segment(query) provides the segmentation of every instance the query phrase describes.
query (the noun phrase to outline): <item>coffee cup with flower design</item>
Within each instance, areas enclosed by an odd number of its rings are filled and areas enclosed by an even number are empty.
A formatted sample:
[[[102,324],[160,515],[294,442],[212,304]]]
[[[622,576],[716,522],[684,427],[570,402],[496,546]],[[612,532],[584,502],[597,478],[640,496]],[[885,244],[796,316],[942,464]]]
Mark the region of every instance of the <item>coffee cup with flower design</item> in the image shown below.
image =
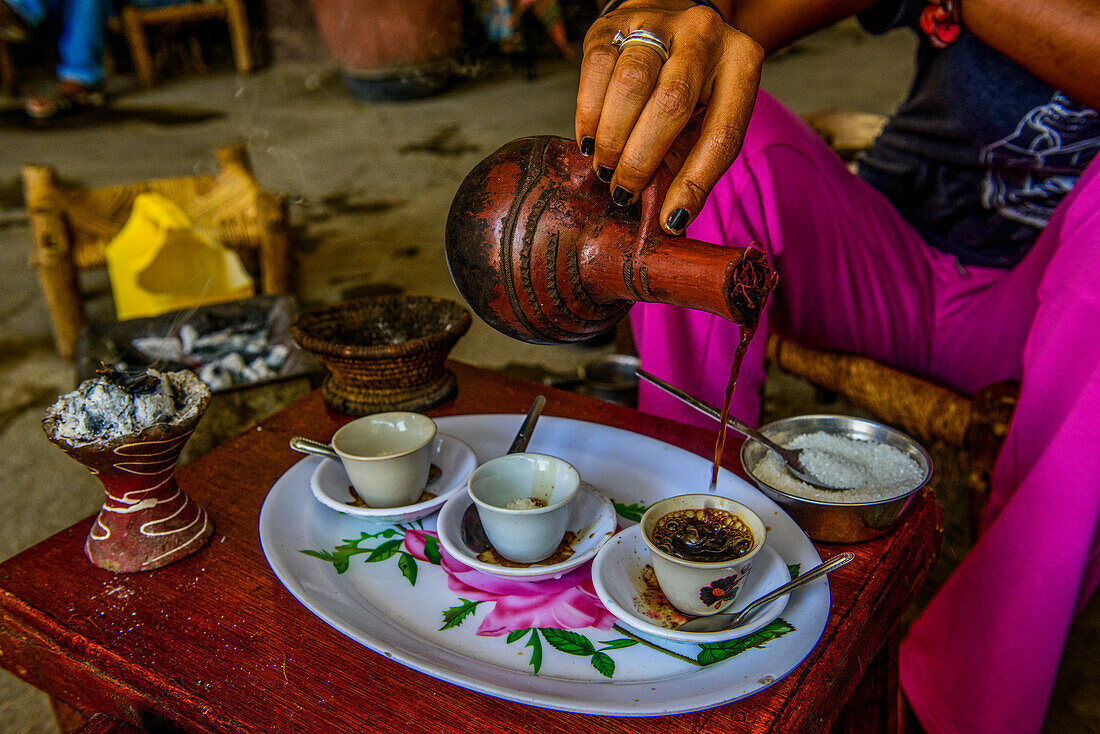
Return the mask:
[[[686,614],[702,616],[724,611],[734,603],[757,554],[766,542],[766,528],[760,517],[744,504],[716,495],[691,494],[667,498],[652,505],[641,518],[642,538],[650,553],[651,564],[662,591],[672,606]]]

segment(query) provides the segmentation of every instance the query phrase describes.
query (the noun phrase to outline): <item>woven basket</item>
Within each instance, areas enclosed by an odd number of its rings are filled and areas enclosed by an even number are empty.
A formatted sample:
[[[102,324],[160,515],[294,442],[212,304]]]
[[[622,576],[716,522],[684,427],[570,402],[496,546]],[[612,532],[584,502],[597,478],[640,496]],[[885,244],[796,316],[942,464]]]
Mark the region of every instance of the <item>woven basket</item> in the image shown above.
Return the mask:
[[[444,365],[450,350],[471,325],[471,316],[465,308],[450,300],[425,296],[389,296],[353,300],[301,313],[290,326],[291,333],[302,348],[314,354],[330,371],[322,386],[322,394],[327,403],[336,410],[355,416],[390,410],[426,410],[447,400],[456,389],[456,378]]]

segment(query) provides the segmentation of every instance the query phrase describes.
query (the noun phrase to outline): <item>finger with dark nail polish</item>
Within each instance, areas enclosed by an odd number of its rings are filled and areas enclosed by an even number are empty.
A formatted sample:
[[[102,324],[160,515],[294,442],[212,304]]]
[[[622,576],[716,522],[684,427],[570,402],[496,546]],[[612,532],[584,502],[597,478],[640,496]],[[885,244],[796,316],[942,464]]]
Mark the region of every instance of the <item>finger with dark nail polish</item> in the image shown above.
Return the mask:
[[[667,228],[676,232],[682,232],[688,223],[689,215],[686,209],[680,208],[674,211],[669,217],[667,221]]]
[[[587,157],[592,155],[594,153],[595,143],[594,138],[590,137],[584,137],[580,143],[580,150],[581,154]]]
[[[621,187],[616,187],[613,193],[613,199],[616,204],[620,206],[627,206],[633,202],[634,198],[630,191],[620,186]]]
[[[600,180],[606,183],[610,183],[614,173],[614,169],[604,166],[597,166],[597,175]]]

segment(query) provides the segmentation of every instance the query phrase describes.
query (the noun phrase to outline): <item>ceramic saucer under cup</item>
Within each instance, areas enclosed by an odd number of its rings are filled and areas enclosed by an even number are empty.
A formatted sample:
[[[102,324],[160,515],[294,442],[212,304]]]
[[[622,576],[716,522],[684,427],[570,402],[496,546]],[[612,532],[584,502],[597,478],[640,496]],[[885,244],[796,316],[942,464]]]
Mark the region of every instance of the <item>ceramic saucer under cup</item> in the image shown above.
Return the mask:
[[[661,618],[662,609],[646,607],[648,615],[637,609],[640,603],[645,607],[643,596],[650,587],[645,581],[645,567],[650,564],[650,553],[643,540],[641,525],[635,525],[620,532],[599,551],[592,567],[592,580],[598,596],[606,608],[621,621],[635,630],[673,641],[694,643],[719,642],[745,636],[762,628],[778,617],[786,607],[790,595],[786,594],[757,612],[744,624],[738,628],[712,632],[682,632],[674,629]],[[790,572],[784,560],[769,545],[764,545],[760,550],[736,600],[726,611],[736,613],[758,598],[791,580]],[[654,575],[651,582],[652,588],[658,589]]]
[[[464,442],[454,437],[438,432],[434,440],[431,462],[441,470],[440,476],[429,482],[424,491],[436,495],[424,501],[401,507],[375,508],[352,505],[356,498],[351,492],[351,482],[341,463],[331,459],[323,459],[311,476],[310,487],[315,498],[324,505],[344,514],[380,522],[403,522],[424,517],[436,511],[460,490],[465,494],[465,480],[477,465],[477,459],[473,450]]]
[[[548,564],[542,563],[515,567],[479,560],[476,554],[462,541],[461,524],[464,513],[473,502],[468,492],[457,493],[446,501],[437,519],[437,531],[439,540],[451,556],[461,563],[484,573],[526,581],[538,581],[559,577],[591,560],[616,531],[617,519],[613,504],[602,492],[582,480],[573,504],[566,532],[574,533],[573,554],[562,562]]]

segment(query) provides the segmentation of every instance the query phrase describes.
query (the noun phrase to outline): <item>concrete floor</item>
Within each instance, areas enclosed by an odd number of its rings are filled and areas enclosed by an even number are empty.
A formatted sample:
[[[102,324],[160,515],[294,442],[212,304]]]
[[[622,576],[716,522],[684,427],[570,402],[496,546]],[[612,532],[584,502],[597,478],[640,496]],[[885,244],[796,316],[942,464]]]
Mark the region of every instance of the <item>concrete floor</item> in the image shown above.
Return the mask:
[[[260,181],[291,196],[297,265],[297,295],[305,306],[361,295],[403,292],[458,298],[441,254],[446,212],[458,183],[477,161],[505,142],[525,134],[571,134],[577,71],[575,63],[545,58],[534,81],[505,64],[488,63],[469,69],[466,81],[432,100],[366,105],[344,95],[337,73],[325,65],[281,65],[243,79],[218,69],[210,76],[171,79],[151,92],[134,93],[131,78],[112,79],[119,93],[112,110],[88,121],[39,130],[24,126],[14,100],[0,100],[0,465],[3,513],[0,517],[0,558],[6,558],[97,510],[102,495],[96,480],[46,442],[39,426],[43,408],[74,385],[72,368],[54,356],[44,301],[26,258],[29,236],[20,194],[19,169],[26,162],[52,163],[68,179],[94,186],[211,169],[213,148],[234,140],[246,143]],[[849,23],[809,38],[766,64],[764,86],[798,112],[838,106],[887,113],[897,104],[908,83],[914,41],[903,33],[870,39]],[[614,347],[534,347],[505,338],[477,321],[452,356],[489,367],[566,373]],[[1100,731],[1100,687],[1088,662],[1097,656],[1076,654],[1066,662],[1048,722],[1048,732]],[[191,446],[208,447],[308,389],[300,380],[263,393],[225,399],[212,410],[221,414]],[[0,676],[0,731],[18,734],[56,733],[46,697],[4,672]],[[777,375],[768,392],[772,414],[807,409],[817,398],[808,387]],[[1096,649],[1100,607],[1095,603],[1074,629],[1074,649]],[[108,318],[111,311],[105,281],[92,279],[87,286],[99,295],[90,306],[94,318]],[[965,533],[952,536],[939,579],[965,551]],[[959,529],[966,524],[957,516],[948,522]]]

